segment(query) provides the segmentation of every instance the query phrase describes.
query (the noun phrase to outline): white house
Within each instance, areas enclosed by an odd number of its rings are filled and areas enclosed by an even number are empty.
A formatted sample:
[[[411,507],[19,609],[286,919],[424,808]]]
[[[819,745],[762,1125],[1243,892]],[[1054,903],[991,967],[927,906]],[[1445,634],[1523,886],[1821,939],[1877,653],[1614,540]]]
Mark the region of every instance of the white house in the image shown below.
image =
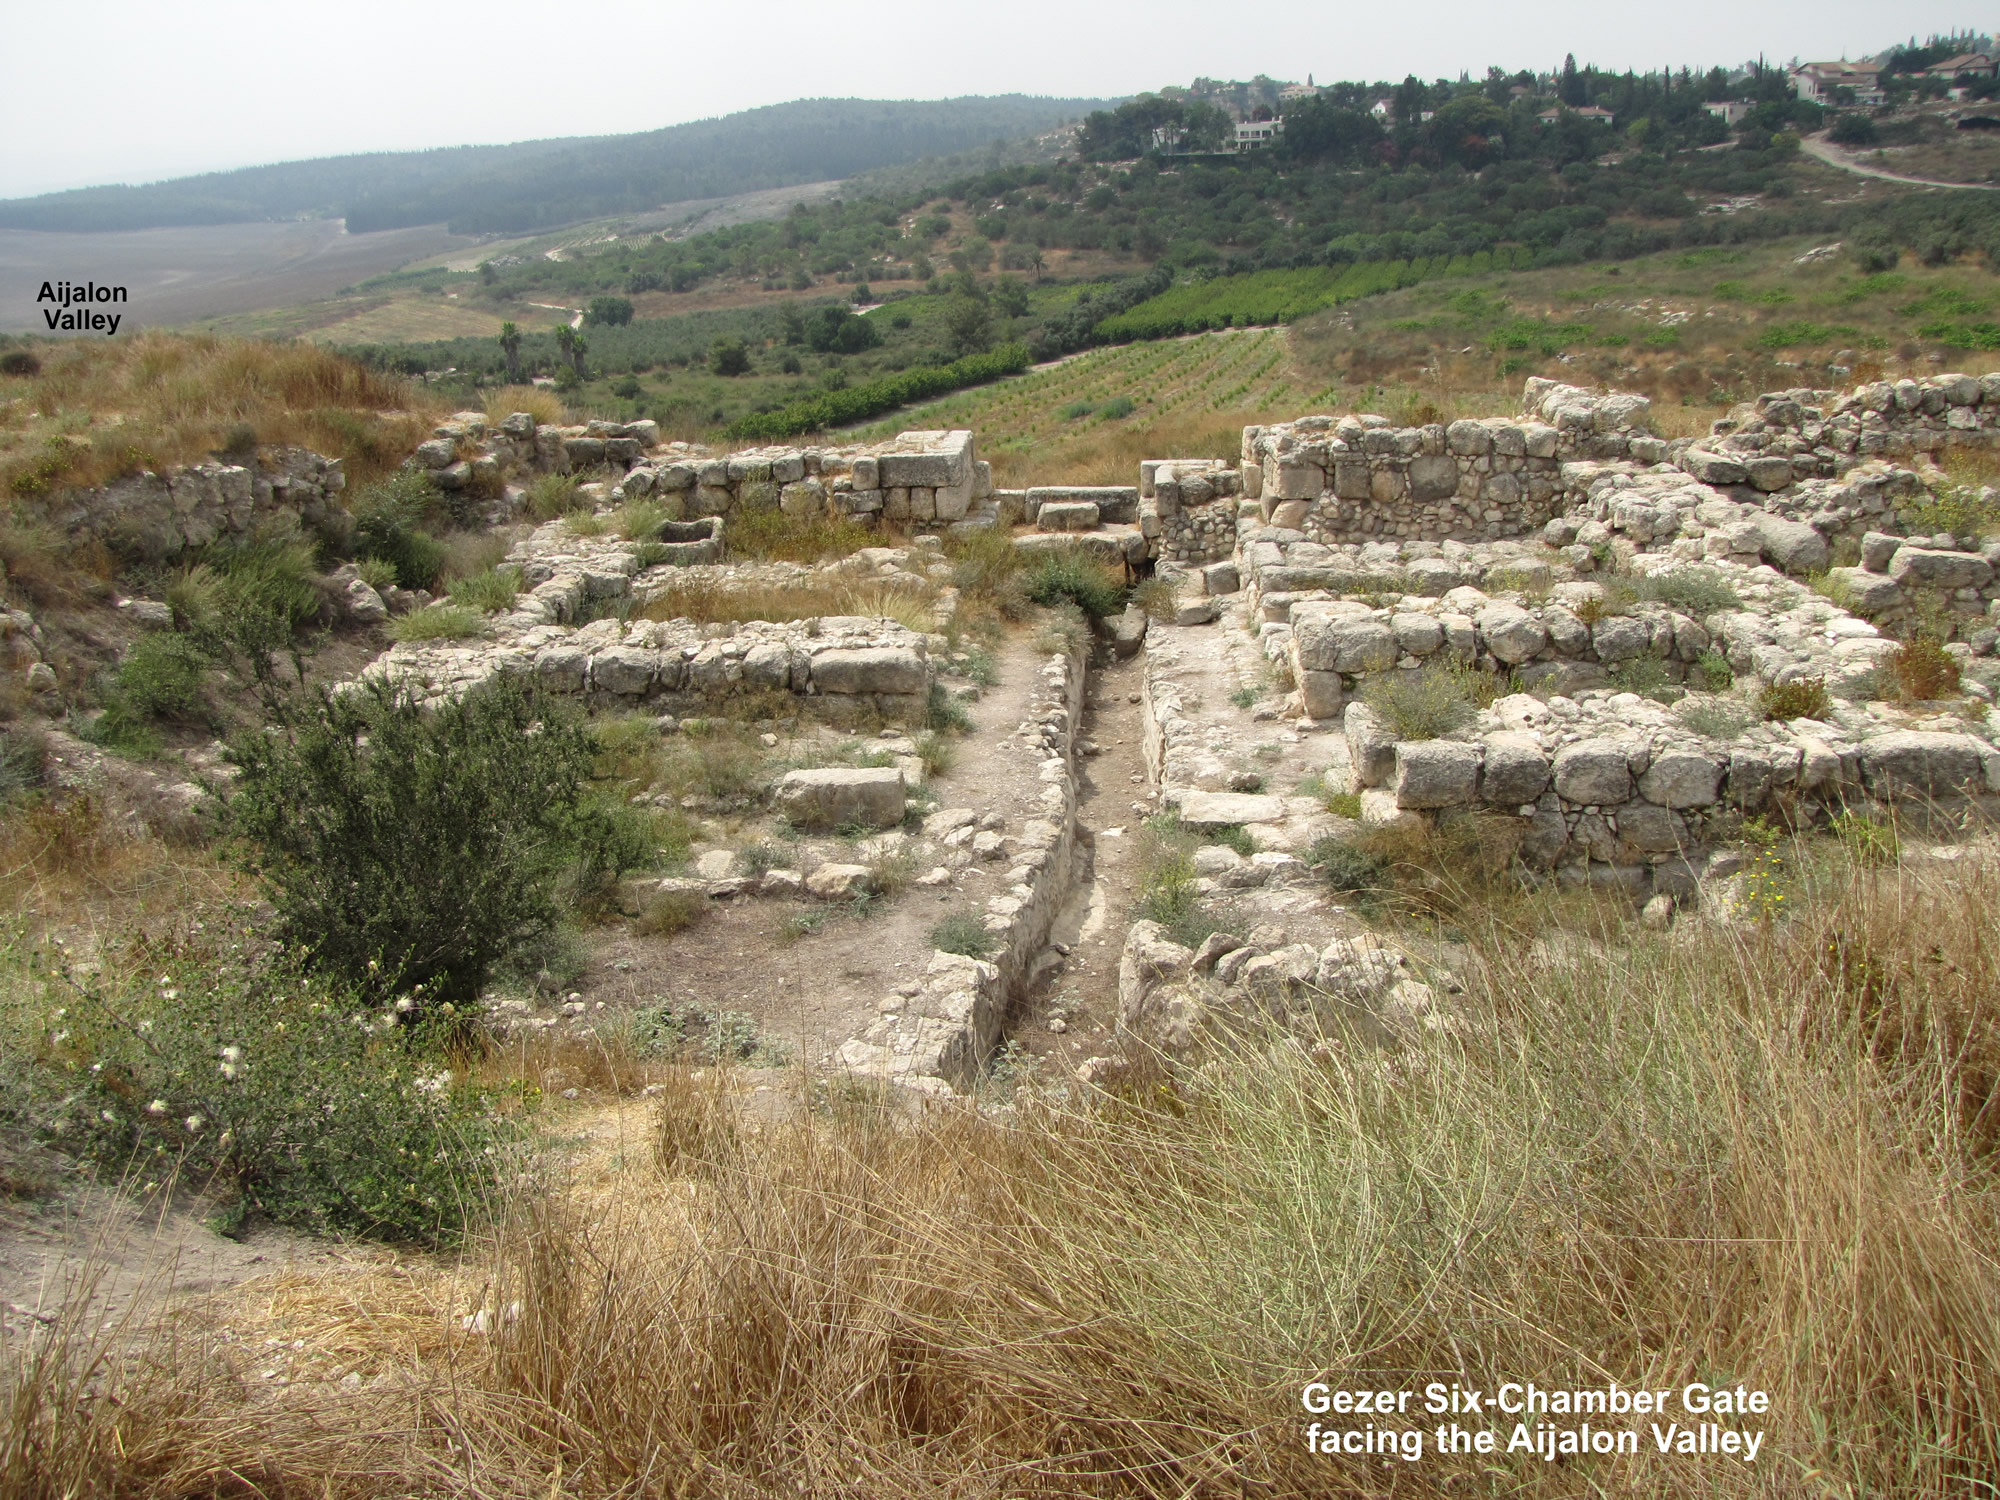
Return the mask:
[[[1747,116],[1752,106],[1745,101],[1710,101],[1703,106],[1706,111],[1731,127]]]
[[[1240,152],[1260,149],[1273,143],[1283,128],[1281,118],[1261,121],[1244,121],[1236,124],[1234,135],[1234,149]]]
[[[1880,85],[1881,66],[1871,63],[1853,63],[1842,61],[1806,63],[1792,69],[1789,76],[1798,98],[1820,104],[1832,104],[1832,90],[1841,87],[1851,89],[1857,103],[1865,105],[1881,104],[1884,98]]]

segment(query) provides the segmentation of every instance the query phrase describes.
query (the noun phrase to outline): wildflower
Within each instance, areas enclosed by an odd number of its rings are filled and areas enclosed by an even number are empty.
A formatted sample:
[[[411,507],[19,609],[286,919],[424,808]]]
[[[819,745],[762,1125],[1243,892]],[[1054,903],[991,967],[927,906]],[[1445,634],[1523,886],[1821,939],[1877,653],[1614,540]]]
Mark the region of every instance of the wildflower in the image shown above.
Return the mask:
[[[150,1033],[154,1027],[154,1022],[150,1019],[143,1019],[138,1024],[138,1030],[142,1033]]]
[[[415,1006],[414,996],[405,996],[400,998],[395,1003],[394,1008],[397,1014],[406,1014],[413,1010]]]
[[[229,1045],[220,1049],[220,1055],[224,1060],[232,1063],[240,1061],[242,1054],[241,1046]]]
[[[165,1100],[156,1098],[147,1105],[147,1113],[156,1117],[165,1115],[168,1111],[168,1105]]]
[[[100,1112],[100,1119],[107,1123],[115,1124],[118,1120],[116,1113],[109,1108]]]
[[[64,1029],[56,1032],[51,1035],[51,1043],[55,1045],[59,1045],[67,1040],[70,1034],[68,1030]]]
[[[225,1080],[234,1081],[238,1076],[240,1071],[237,1064],[226,1061],[218,1064],[218,1070]]]
[[[203,1127],[205,1123],[204,1118],[197,1114],[190,1114],[183,1123],[189,1133],[198,1133]]]

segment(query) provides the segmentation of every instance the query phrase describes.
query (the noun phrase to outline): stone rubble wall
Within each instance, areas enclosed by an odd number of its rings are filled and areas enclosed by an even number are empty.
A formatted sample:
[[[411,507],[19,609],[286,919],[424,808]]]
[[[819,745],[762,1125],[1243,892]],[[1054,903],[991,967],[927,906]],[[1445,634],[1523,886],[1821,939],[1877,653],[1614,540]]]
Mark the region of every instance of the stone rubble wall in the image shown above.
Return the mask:
[[[1042,670],[1041,686],[1032,700],[1022,736],[1040,756],[1041,793],[1014,850],[1005,891],[987,902],[984,924],[998,946],[990,960],[934,952],[917,992],[900,1012],[885,1015],[837,1049],[837,1060],[860,1077],[934,1093],[969,1092],[999,1043],[1011,1011],[1028,986],[1036,960],[1045,947],[1072,880],[1078,796],[1078,747],[1086,679],[1085,656],[1079,653],[1051,657]]]
[[[571,472],[609,465],[623,471],[612,498],[652,497],[677,521],[775,508],[800,517],[836,516],[914,525],[961,522],[993,494],[990,465],[977,458],[972,433],[964,430],[907,432],[883,443],[837,447],[775,446],[722,455],[685,443],[660,444],[657,423],[593,421],[583,426],[539,426],[529,413],[514,413],[492,428],[479,413],[466,412],[441,425],[410,461],[449,491],[518,473]]]
[[[575,535],[559,519],[538,528],[509,554],[527,586],[510,612],[489,617],[485,635],[464,640],[401,641],[375,660],[363,675],[424,685],[431,697],[456,695],[500,673],[528,676],[548,690],[630,705],[644,702],[670,712],[699,711],[745,693],[784,692],[812,699],[821,712],[837,719],[874,714],[909,721],[921,720],[935,675],[933,655],[944,639],[880,618],[831,616],[785,623],[754,621],[700,625],[684,619],[659,621],[585,617],[629,596],[640,607],[661,590],[707,576],[724,588],[736,576],[732,569],[664,565],[642,569],[633,543]],[[844,572],[891,583],[911,577],[902,549],[867,549],[876,555],[849,562]]]
[[[339,498],[348,483],[339,459],[329,459],[300,447],[262,449],[251,464],[212,462],[172,467],[163,472],[143,471],[98,488],[64,490],[45,503],[50,523],[71,538],[95,538],[123,555],[147,562],[163,561],[221,540],[253,534],[277,512],[295,510],[308,530],[344,537],[349,521]]]
[[[1549,381],[1529,380],[1526,399],[1528,419],[1470,419],[1397,429],[1381,416],[1308,417],[1284,424],[1245,427],[1242,448],[1244,493],[1260,502],[1263,521],[1321,544],[1405,538],[1470,542],[1520,536],[1539,530],[1561,508],[1561,466],[1568,459],[1635,459],[1648,463],[1664,461],[1669,446],[1643,429],[1651,406],[1643,396],[1600,396]]]
[[[1243,477],[1236,468],[1214,460],[1149,460],[1141,462],[1137,517],[1150,554],[1164,563],[1193,566],[1225,560],[1234,552],[1238,496],[1243,492]]]

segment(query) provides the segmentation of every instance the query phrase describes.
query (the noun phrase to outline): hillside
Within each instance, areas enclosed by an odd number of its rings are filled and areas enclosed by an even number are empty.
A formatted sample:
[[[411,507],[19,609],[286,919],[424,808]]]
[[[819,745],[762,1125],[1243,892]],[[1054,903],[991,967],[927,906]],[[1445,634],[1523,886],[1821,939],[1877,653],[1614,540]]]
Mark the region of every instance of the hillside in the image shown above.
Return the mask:
[[[299,218],[342,217],[354,233],[449,222],[454,233],[522,232],[682,201],[836,178],[984,146],[995,139],[1034,134],[1102,103],[1011,95],[927,101],[803,100],[637,134],[345,156],[206,174],[142,186],[103,186],[0,202],[0,228],[52,231],[104,231]]]

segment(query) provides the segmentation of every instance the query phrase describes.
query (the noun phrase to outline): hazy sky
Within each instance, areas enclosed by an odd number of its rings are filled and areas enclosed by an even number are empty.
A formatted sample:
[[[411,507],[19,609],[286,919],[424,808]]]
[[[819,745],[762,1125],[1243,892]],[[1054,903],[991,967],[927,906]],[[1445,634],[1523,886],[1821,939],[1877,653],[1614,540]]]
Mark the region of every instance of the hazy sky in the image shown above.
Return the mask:
[[[1433,78],[1498,66],[1548,68],[1572,49],[1580,61],[1621,69],[1859,55],[1915,34],[1994,26],[2000,15],[1923,0],[1682,0],[1668,7],[1585,0],[1500,3],[1357,4],[1302,0],[985,0],[981,1],[713,0],[699,4],[606,0],[476,0],[447,6],[430,0],[8,0],[0,89],[0,197],[350,152],[637,131],[807,96],[927,98],[1014,92],[1103,98],[1196,77]]]

